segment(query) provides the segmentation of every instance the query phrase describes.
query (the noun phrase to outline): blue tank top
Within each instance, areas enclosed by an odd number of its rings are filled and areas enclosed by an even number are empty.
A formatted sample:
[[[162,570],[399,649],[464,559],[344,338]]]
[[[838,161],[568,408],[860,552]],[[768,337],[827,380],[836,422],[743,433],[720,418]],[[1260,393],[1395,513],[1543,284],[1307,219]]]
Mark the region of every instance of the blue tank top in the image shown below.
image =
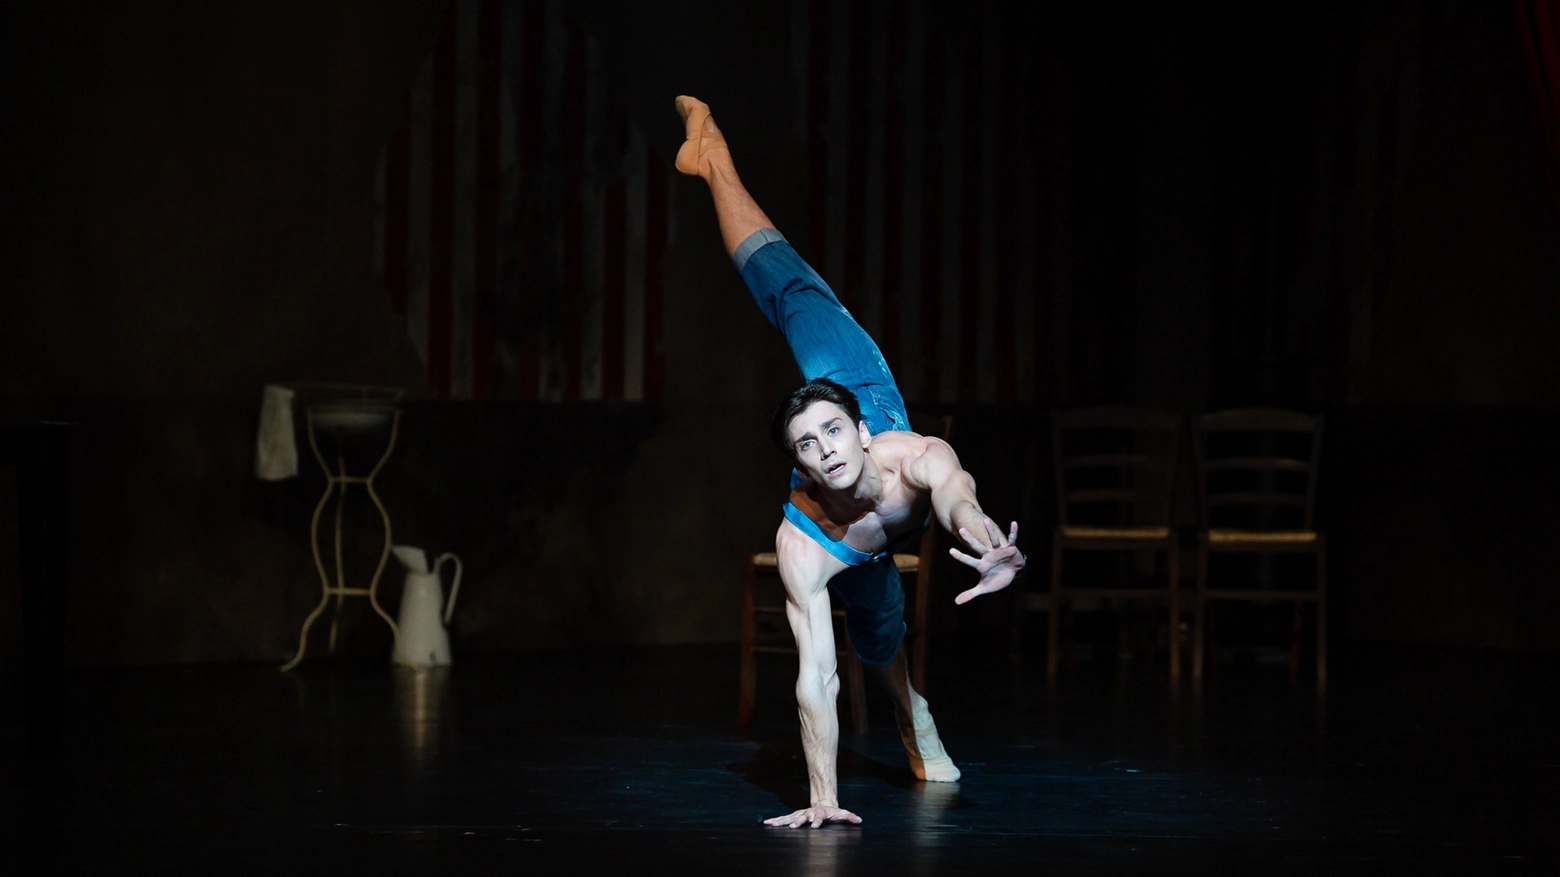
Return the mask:
[[[842,540],[832,539],[817,523],[788,500],[783,506],[783,512],[786,519],[820,545],[830,554],[848,566],[858,566],[887,559],[920,537],[930,523],[931,517],[929,512],[927,521],[896,539],[881,551],[874,553],[863,552],[848,545]],[[793,470],[793,488],[802,481]]]

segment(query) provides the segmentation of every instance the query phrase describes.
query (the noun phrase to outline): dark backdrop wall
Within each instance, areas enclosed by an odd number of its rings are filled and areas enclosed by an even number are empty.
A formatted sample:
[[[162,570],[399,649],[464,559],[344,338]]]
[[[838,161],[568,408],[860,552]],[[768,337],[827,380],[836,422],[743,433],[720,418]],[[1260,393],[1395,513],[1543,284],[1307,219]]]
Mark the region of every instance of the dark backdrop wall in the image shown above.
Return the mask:
[[[1043,550],[1047,485],[1023,480],[1034,426],[1049,406],[1120,400],[1191,412],[1269,401],[1328,414],[1321,516],[1334,544],[1335,629],[1346,637],[1549,650],[1557,640],[1555,462],[1560,359],[1554,351],[1560,222],[1545,195],[1513,30],[1505,4],[1250,4],[1242,11],[1050,3],[1021,21],[994,4],[953,15],[929,4],[622,4],[584,1],[558,5],[590,35],[634,122],[668,156],[680,137],[670,97],[685,91],[709,100],[769,215],[851,296],[850,241],[817,234],[851,209],[824,185],[817,146],[842,117],[815,112],[820,15],[839,23],[829,56],[837,66],[864,50],[915,120],[929,100],[900,74],[923,51],[990,65],[1020,84],[981,105],[1012,149],[988,153],[1022,181],[1022,258],[1012,296],[1034,341],[1014,344],[1014,367],[1030,368],[1015,399],[921,393],[923,407],[959,413],[957,447],[1000,517],[1031,514],[1028,544]],[[78,665],[285,658],[318,588],[304,534],[321,481],[306,458],[302,479],[272,484],[251,477],[259,391],[265,381],[340,380],[418,386],[424,370],[374,270],[374,182],[379,155],[401,118],[403,94],[435,41],[442,3],[58,5],[7,13],[6,272],[0,327],[0,390],[6,417],[76,420],[69,652]],[[770,541],[784,473],[762,437],[771,403],[795,380],[790,361],[726,264],[703,192],[681,178],[665,275],[666,398],[658,404],[410,401],[400,450],[383,483],[399,540],[460,553],[469,564],[455,630],[457,650],[735,639],[740,558]],[[0,473],[0,662],[18,660],[13,481]],[[1005,599],[953,609],[958,569],[939,569],[934,632],[1005,627]],[[378,620],[353,606],[342,631],[348,653],[378,654],[389,646]],[[862,286],[880,334],[896,291]],[[999,217],[978,186],[948,192]],[[914,36],[902,57],[888,33]]]

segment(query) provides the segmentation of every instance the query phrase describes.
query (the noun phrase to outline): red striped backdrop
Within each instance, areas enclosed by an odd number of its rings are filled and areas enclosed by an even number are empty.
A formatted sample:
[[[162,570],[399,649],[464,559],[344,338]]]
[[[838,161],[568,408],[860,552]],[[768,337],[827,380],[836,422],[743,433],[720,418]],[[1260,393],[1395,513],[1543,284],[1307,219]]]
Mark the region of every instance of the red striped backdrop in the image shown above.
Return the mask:
[[[434,49],[406,96],[406,119],[386,147],[380,180],[379,264],[391,297],[425,366],[429,391],[441,398],[548,400],[657,400],[665,393],[661,350],[662,262],[670,234],[669,162],[650,149],[609,88],[598,45],[557,11],[557,0],[450,0]]]
[[[974,2],[956,7],[922,0],[792,0],[794,58],[811,174],[809,192],[810,260],[881,346],[908,401],[963,403],[1047,402],[1056,377],[1049,373],[1056,328],[1048,324],[1066,310],[1045,305],[1051,294],[1042,254],[1036,130],[1036,65],[1018,47],[1026,10],[1016,3]]]

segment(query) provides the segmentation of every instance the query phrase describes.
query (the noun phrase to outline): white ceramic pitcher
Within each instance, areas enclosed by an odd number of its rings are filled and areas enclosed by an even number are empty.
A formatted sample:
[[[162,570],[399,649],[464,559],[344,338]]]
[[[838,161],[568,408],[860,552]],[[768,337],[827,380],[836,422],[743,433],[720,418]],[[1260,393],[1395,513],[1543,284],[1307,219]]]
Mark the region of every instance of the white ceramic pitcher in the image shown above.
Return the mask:
[[[460,559],[452,553],[441,554],[430,567],[427,554],[423,549],[405,545],[393,547],[392,551],[407,571],[399,609],[399,644],[390,657],[394,663],[413,667],[446,666],[451,664],[450,644],[445,626],[452,617],[463,571]],[[441,584],[441,568],[446,561],[454,561],[455,571],[448,603],[443,600]]]

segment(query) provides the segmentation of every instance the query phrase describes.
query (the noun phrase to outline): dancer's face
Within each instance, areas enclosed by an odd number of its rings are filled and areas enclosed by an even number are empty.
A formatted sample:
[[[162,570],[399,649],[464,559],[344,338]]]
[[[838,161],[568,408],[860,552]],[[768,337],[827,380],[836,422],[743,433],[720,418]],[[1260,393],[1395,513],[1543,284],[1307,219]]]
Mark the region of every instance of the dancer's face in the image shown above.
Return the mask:
[[[863,423],[853,423],[847,412],[833,402],[819,401],[812,404],[790,422],[787,429],[795,457],[801,468],[821,485],[828,488],[842,490],[854,485],[862,472],[870,437]]]

